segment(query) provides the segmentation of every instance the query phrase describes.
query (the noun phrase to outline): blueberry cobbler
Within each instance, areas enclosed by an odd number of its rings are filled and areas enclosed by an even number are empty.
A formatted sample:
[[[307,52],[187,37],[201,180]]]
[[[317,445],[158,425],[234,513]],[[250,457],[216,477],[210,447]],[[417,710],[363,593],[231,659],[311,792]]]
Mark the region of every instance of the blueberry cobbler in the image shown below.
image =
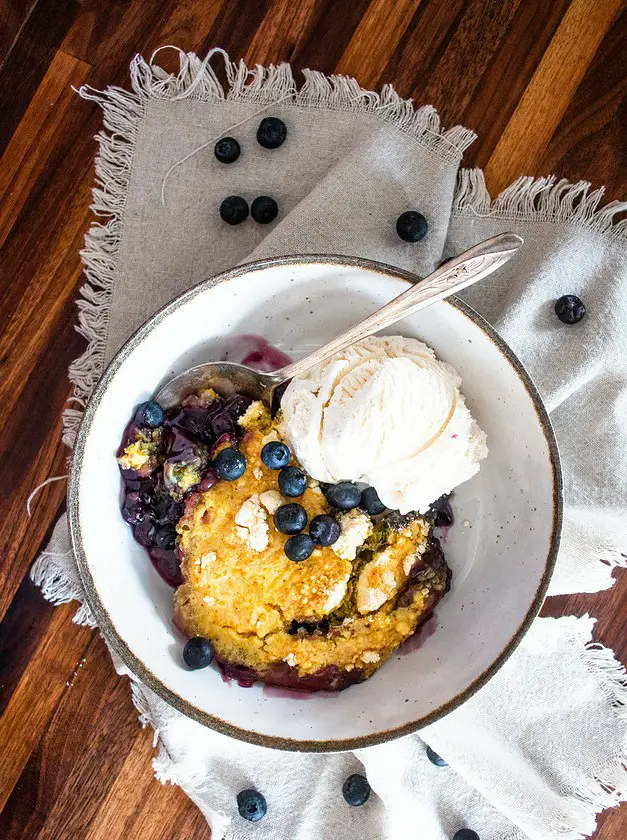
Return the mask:
[[[486,455],[485,439],[466,408],[457,374],[417,340],[370,338],[289,385],[274,416],[266,404],[238,395],[225,400],[209,388],[192,394],[176,407],[165,411],[153,401],[140,405],[126,430],[117,458],[127,491],[121,512],[163,578],[174,587],[174,623],[189,639],[183,654],[189,668],[205,667],[214,657],[224,670],[245,685],[257,681],[309,690],[340,689],[369,677],[427,619],[450,585],[450,572],[433,529],[437,524],[451,524],[446,494],[478,469],[478,461]],[[431,478],[423,473],[440,465]]]

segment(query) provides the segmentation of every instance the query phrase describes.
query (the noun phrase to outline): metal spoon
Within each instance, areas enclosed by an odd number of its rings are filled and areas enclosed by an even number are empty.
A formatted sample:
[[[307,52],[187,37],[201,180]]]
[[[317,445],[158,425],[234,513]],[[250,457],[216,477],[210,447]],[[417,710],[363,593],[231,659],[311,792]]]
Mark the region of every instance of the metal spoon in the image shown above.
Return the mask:
[[[271,405],[273,392],[276,388],[357,342],[436,302],[445,298],[489,275],[512,257],[523,243],[523,238],[513,233],[503,233],[482,242],[443,264],[419,283],[411,287],[375,312],[335,339],[304,358],[273,372],[261,372],[233,362],[210,362],[192,367],[170,380],[157,392],[155,399],[165,408],[175,405],[189,394],[205,387],[211,387],[223,396],[242,393]]]

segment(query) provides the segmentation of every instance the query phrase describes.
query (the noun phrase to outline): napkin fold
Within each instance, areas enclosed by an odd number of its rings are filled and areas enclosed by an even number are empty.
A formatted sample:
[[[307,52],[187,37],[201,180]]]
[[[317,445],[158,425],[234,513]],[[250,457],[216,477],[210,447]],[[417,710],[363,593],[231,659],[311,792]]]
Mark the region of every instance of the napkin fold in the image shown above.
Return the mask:
[[[82,254],[87,278],[79,304],[79,330],[88,340],[87,350],[70,368],[74,400],[65,413],[64,441],[71,447],[84,405],[108,361],[126,339],[149,315],[193,284],[240,261],[288,253],[338,253],[373,258],[426,275],[443,258],[508,228],[525,236],[525,250],[491,278],[461,295],[497,328],[526,365],[548,406],[562,453],[566,495],[564,534],[550,593],[591,592],[612,586],[614,568],[626,565],[627,537],[627,375],[623,369],[627,346],[627,222],[615,219],[627,203],[600,204],[603,191],[550,178],[520,178],[492,202],[479,170],[459,170],[461,156],[475,135],[461,126],[444,131],[433,107],[416,109],[387,86],[378,94],[361,89],[354,79],[304,71],[305,84],[297,91],[289,65],[249,68],[230,62],[222,50],[212,50],[205,59],[180,52],[180,73],[168,74],[155,62],[136,57],[131,66],[132,91],[80,89],[103,108],[104,130],[99,133],[93,211],[106,220],[91,226]],[[240,743],[205,728],[178,713],[130,674],[133,697],[143,723],[152,725],[160,751],[154,761],[157,778],[179,784],[206,815],[216,838],[318,840],[322,837],[387,839],[420,835],[443,840],[464,826],[476,830],[483,840],[576,840],[594,831],[595,814],[627,797],[627,676],[610,651],[591,641],[594,618],[537,619],[519,648],[487,686],[457,710],[420,734],[450,765],[442,769],[428,762],[422,738],[411,736],[380,746],[338,755],[289,754]],[[63,517],[31,574],[53,603],[84,598]],[[235,193],[249,198],[270,193],[280,204],[279,219],[269,228],[252,224],[226,229],[215,210],[223,196]],[[418,207],[429,220],[429,235],[417,246],[400,242],[391,223],[406,207]],[[289,140],[277,155],[259,147],[254,136],[261,116],[270,114],[286,121]],[[246,786],[262,789],[270,807],[261,823],[247,823],[238,816],[234,796]],[[585,299],[588,315],[575,329],[560,324],[551,310],[556,296],[573,292]],[[343,778],[365,769],[375,794],[363,808],[350,808],[340,796]],[[212,165],[214,140],[231,129],[245,149],[236,167]],[[215,55],[225,60],[226,90],[210,64]],[[75,621],[96,624],[83,603]],[[113,657],[119,673],[129,672]]]

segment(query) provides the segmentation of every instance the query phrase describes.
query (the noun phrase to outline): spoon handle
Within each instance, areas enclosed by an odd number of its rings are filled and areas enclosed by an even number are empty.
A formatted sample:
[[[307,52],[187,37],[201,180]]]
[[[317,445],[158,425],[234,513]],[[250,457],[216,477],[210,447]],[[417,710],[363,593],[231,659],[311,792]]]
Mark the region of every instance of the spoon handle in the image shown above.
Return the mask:
[[[332,356],[359,341],[434,303],[451,295],[489,275],[512,257],[523,243],[523,238],[513,233],[503,233],[479,243],[443,264],[419,283],[414,285],[372,314],[338,337],[309,355],[275,372],[273,378],[277,384],[298,376]]]

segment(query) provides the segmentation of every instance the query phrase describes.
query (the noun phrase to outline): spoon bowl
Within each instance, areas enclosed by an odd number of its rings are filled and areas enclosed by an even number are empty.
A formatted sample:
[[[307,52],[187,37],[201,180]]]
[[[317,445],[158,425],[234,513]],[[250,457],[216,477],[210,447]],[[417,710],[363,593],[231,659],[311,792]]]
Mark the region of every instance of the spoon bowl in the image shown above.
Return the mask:
[[[264,373],[234,362],[220,361],[193,366],[169,381],[157,392],[155,398],[163,408],[167,409],[178,404],[188,395],[204,388],[211,388],[221,395],[227,398],[239,393],[254,399],[262,399],[268,401],[268,394],[275,386],[276,374]]]

